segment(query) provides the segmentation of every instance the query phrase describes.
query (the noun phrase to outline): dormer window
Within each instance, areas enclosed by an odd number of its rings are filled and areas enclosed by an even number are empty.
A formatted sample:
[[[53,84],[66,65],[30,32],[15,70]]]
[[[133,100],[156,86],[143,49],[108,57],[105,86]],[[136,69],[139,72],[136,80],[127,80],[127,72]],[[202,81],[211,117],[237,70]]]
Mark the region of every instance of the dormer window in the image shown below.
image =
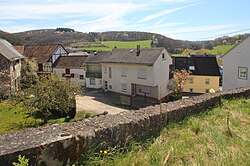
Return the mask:
[[[189,66],[189,70],[195,70],[195,66]]]

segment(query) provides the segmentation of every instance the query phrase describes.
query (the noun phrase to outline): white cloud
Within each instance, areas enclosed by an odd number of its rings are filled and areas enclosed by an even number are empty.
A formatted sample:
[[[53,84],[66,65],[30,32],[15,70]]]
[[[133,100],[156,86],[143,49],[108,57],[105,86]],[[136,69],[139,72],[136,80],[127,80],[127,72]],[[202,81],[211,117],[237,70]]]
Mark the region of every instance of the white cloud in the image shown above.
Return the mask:
[[[140,20],[139,23],[142,23],[153,20],[154,19],[164,16],[165,16],[178,11],[192,6],[198,5],[200,3],[195,3],[193,4],[184,6],[170,9],[164,10],[158,12],[147,16]]]
[[[31,3],[27,4],[23,4],[13,3],[15,4],[0,3],[0,13],[1,17],[0,19],[38,19],[53,18],[57,17],[59,18],[70,17],[71,15],[75,16],[76,15],[81,16],[79,15],[86,16],[103,16],[114,13],[114,12],[123,11],[124,11],[125,8],[127,11],[134,10],[140,10],[140,9],[148,7],[149,6],[144,4],[124,3],[102,3],[84,2],[86,3],[80,2],[77,2],[73,3],[63,3],[53,4],[55,3],[49,4],[33,4]]]

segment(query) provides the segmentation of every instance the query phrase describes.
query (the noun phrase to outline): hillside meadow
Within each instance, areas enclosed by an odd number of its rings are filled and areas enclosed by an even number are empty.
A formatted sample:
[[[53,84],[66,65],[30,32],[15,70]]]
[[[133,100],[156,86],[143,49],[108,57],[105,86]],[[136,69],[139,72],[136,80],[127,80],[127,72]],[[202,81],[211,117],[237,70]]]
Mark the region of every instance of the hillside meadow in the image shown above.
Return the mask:
[[[140,45],[141,48],[151,48],[151,40],[144,40],[140,41],[133,41],[127,42],[115,41],[111,41],[93,42],[84,42],[71,45],[71,47],[77,47],[83,49],[81,50],[92,51],[110,51],[116,47],[117,48],[136,48],[137,45]]]
[[[230,166],[241,165],[250,165],[250,101],[250,97],[238,99],[224,100],[221,104],[206,112],[187,118],[181,122],[177,123],[171,123],[161,132],[160,136],[151,138],[143,142],[135,142],[129,145],[125,148],[119,147],[119,145],[115,148],[105,147],[104,143],[97,148],[91,150],[80,159],[76,165],[89,165],[112,166],[116,165],[123,166],[144,166],[183,165],[202,165],[206,166],[215,165],[226,165]]]

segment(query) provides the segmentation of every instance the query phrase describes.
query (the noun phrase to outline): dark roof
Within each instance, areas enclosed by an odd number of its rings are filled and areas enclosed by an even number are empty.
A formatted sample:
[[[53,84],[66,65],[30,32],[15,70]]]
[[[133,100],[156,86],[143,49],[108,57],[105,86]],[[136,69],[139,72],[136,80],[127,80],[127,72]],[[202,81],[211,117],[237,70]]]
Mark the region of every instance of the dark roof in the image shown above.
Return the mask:
[[[83,68],[85,60],[86,60],[87,56],[60,56],[56,61],[54,65],[55,68]]]
[[[153,65],[163,50],[165,48],[141,48],[139,51],[138,55],[137,53],[137,49],[113,49],[109,56],[103,60],[102,59],[102,63],[113,63],[132,64],[140,64],[149,65]]]
[[[22,59],[23,57],[10,43],[3,39],[0,39],[0,54],[9,60],[9,61],[13,61],[18,59]]]
[[[92,54],[88,55],[88,56],[85,62],[87,64],[100,64],[101,62],[102,61],[107,58],[110,54],[110,52],[99,52]]]
[[[174,70],[180,70],[184,69],[189,70],[193,75],[197,75],[216,76],[220,76],[219,66],[218,65],[217,61],[216,56],[212,55],[192,55],[189,57],[172,57],[173,59],[173,66]],[[193,66],[194,68],[194,70],[192,70]],[[190,67],[191,65],[191,68]]]
[[[15,47],[19,52],[23,52],[23,55],[29,58],[34,59],[37,63],[41,63],[48,62],[51,58],[52,55],[55,54],[55,53],[59,46],[60,47],[61,47],[66,51],[62,45],[58,44],[51,44],[53,45],[49,45],[33,46],[23,46],[25,47],[15,46]]]

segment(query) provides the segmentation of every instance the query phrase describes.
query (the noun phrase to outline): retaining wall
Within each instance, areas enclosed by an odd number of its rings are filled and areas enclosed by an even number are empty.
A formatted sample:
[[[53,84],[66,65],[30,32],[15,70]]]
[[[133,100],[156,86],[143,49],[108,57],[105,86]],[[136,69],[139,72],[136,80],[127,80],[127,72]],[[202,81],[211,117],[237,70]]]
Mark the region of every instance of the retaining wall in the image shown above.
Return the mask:
[[[19,154],[23,155],[31,161],[28,162],[32,165],[52,166],[55,165],[64,165],[75,162],[79,157],[83,153],[88,149],[96,146],[105,141],[108,145],[113,146],[118,144],[123,144],[131,140],[141,140],[147,138],[152,135],[159,132],[170,121],[179,121],[188,116],[202,112],[220,103],[221,98],[231,99],[230,98],[245,96],[250,96],[250,88],[242,88],[213,94],[207,94],[164,104],[161,105],[161,111],[159,105],[149,107],[135,111],[122,113],[115,115],[107,115],[84,120],[82,121],[51,125],[44,127],[32,128],[17,132],[0,135],[0,165],[6,166],[17,160]]]

